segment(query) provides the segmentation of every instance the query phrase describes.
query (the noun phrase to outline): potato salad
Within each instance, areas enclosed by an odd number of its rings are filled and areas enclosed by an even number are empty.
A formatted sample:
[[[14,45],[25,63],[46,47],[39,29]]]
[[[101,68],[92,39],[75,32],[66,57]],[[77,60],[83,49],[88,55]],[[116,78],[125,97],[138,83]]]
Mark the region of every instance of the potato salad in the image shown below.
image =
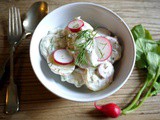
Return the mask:
[[[47,35],[43,37],[40,43],[40,51],[43,56],[48,64],[49,67],[52,72],[61,76],[61,81],[64,81],[74,85],[77,87],[80,87],[84,85],[89,89],[93,91],[98,91],[103,89],[109,86],[113,80],[114,72],[114,68],[113,64],[118,60],[121,58],[121,51],[122,53],[121,47],[118,41],[118,38],[111,33],[107,28],[99,27],[95,29],[88,23],[83,20],[79,17],[77,17],[68,23],[65,28],[57,28],[51,31],[49,31]]]

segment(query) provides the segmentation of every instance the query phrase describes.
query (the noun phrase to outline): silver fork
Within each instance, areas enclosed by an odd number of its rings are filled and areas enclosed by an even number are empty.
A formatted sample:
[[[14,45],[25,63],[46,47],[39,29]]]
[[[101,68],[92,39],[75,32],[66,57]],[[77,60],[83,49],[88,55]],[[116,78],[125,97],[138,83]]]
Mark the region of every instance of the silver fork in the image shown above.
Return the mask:
[[[13,62],[13,56],[14,48],[16,43],[20,38],[22,34],[22,28],[20,14],[19,9],[15,8],[17,7],[13,7],[9,9],[9,23],[8,38],[10,45],[10,77],[9,84],[7,88],[6,95],[6,100],[5,113],[8,114],[12,114],[18,111],[19,109],[19,101],[18,97],[17,86],[14,82],[13,71],[14,73]]]

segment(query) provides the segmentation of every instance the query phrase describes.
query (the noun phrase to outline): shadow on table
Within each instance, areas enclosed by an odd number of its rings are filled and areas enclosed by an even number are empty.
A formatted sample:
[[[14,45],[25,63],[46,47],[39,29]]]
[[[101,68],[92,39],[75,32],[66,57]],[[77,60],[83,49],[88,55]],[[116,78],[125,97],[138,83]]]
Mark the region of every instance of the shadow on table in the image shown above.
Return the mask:
[[[108,118],[109,120],[109,117],[107,117],[101,112],[95,109],[92,110],[88,112],[88,113],[90,117],[94,117],[93,118],[98,120],[99,119],[105,119],[106,120]]]
[[[17,83],[19,91],[19,94],[21,102],[40,101],[48,100],[52,100],[59,97],[53,94],[42,85],[36,76],[33,70],[30,62],[29,49],[30,42],[31,36],[24,41],[22,41],[21,45],[20,45],[15,54],[15,69],[16,67],[15,76],[16,80],[14,81]]]
[[[3,50],[2,48],[0,52],[1,54],[2,55],[4,56],[0,56],[1,60],[0,65],[1,63],[1,68],[5,62],[5,61],[9,54],[9,43],[7,39],[8,27],[8,20],[7,22],[6,18],[4,18],[0,21],[2,22],[0,23],[2,27],[2,30],[3,38],[1,38],[2,40],[2,42],[0,42],[4,44],[1,44],[3,46]],[[9,71],[8,62],[5,70],[6,72],[1,76],[0,77],[1,78],[0,81],[0,90],[1,90],[6,82],[9,78],[8,73],[9,75]]]

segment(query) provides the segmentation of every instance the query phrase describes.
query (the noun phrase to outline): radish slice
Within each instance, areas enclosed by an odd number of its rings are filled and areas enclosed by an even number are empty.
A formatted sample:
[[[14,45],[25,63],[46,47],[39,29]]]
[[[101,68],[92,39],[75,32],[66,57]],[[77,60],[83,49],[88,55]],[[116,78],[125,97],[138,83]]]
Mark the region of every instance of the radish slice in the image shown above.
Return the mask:
[[[71,21],[68,25],[68,29],[69,28],[71,32],[79,32],[84,25],[84,22],[81,20],[75,20]]]
[[[53,53],[53,57],[55,62],[62,65],[66,65],[71,63],[75,60],[73,58],[66,49],[57,49],[59,50],[55,50]]]
[[[95,40],[96,45],[95,50],[98,57],[98,61],[104,61],[108,59],[111,55],[112,51],[112,47],[109,40],[107,38],[100,36],[98,37],[96,37]]]

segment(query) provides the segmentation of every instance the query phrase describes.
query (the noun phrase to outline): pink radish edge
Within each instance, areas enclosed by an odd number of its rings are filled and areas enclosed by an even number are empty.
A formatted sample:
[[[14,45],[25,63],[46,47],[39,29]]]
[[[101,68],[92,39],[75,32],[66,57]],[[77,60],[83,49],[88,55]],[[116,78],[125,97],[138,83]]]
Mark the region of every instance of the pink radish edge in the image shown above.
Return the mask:
[[[95,38],[101,38],[106,39],[107,43],[108,43],[110,48],[110,52],[108,56],[104,59],[100,60],[100,59],[97,60],[101,62],[106,60],[111,56],[112,52],[112,46],[110,42],[107,38],[100,36],[99,36]]]
[[[67,63],[63,63],[56,60],[54,56],[55,52],[58,50],[59,50],[61,49],[57,49],[57,50],[53,51],[52,56],[54,61],[58,64],[62,65],[66,65],[70,64],[74,62],[74,59],[71,59],[73,60]],[[66,50],[65,48],[64,50]],[[62,48],[62,50],[63,50],[63,49]]]
[[[81,20],[74,20],[70,22],[67,26],[68,29],[72,32],[79,32],[84,25],[84,22]],[[82,23],[82,25],[81,25],[77,28],[72,28],[68,26],[71,24],[73,24],[71,23],[75,21],[77,21]]]

